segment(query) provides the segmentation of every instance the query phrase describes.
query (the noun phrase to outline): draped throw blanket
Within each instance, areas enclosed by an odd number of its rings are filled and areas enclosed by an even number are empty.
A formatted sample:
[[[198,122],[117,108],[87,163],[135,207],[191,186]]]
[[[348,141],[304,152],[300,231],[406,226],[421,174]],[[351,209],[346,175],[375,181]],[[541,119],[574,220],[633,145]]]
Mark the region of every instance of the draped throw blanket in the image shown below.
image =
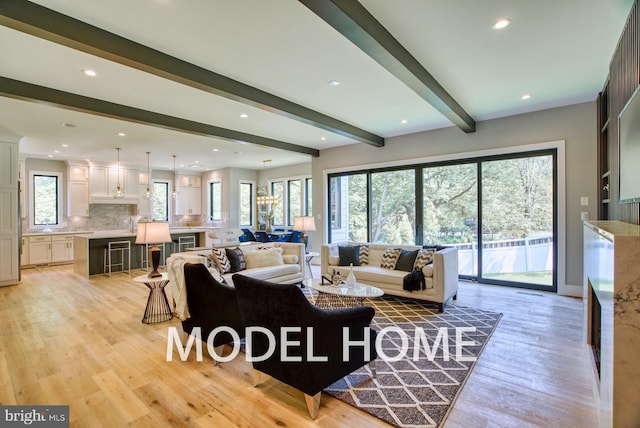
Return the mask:
[[[187,301],[187,296],[184,277],[184,266],[187,262],[186,258],[176,257],[171,261],[167,267],[169,281],[165,288],[165,292],[171,309],[173,313],[178,319],[183,320],[190,318]]]
[[[417,291],[426,289],[426,283],[424,275],[421,269],[414,269],[403,278],[403,290],[408,291]]]

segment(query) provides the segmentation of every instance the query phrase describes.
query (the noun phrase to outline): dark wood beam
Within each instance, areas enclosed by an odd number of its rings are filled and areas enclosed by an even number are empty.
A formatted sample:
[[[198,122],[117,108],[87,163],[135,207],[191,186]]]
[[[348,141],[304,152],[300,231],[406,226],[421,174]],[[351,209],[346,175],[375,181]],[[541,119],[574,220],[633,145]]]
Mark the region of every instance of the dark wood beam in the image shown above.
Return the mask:
[[[214,72],[148,47],[55,11],[25,0],[1,0],[0,5],[0,24],[13,29],[130,67],[248,105],[255,107],[368,144],[379,147],[384,146],[384,138],[329,116]]]
[[[75,94],[11,79],[4,77],[0,77],[0,96],[23,100],[27,101],[130,122],[142,124],[191,134],[216,138],[234,142],[245,142],[319,157],[319,150],[281,141],[250,134],[171,116]]]
[[[471,117],[459,104],[413,56],[389,33],[383,25],[356,0],[298,0],[325,21],[399,79],[461,129],[466,132],[475,132],[475,122]]]

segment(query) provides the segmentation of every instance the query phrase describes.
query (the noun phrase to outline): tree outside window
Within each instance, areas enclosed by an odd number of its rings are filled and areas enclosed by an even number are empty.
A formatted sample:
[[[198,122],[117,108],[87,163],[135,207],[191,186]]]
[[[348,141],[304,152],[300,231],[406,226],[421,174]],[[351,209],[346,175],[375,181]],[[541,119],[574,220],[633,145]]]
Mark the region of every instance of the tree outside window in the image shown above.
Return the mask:
[[[59,225],[59,175],[34,174],[32,183],[33,205],[33,222],[34,226]]]

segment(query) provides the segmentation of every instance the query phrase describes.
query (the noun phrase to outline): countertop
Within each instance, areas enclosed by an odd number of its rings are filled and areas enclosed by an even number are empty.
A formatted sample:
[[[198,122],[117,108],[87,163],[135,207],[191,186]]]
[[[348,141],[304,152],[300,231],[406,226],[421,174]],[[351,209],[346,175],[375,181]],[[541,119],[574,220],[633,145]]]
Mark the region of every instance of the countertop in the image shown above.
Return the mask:
[[[111,230],[89,231],[76,231],[54,232],[37,232],[23,233],[22,237],[35,236],[68,235],[81,236],[90,239],[104,239],[122,237],[136,237],[136,231],[132,232],[128,229],[124,229],[122,230]],[[191,233],[204,233],[214,228],[206,226],[184,227],[177,227],[170,227],[170,233],[174,234]]]

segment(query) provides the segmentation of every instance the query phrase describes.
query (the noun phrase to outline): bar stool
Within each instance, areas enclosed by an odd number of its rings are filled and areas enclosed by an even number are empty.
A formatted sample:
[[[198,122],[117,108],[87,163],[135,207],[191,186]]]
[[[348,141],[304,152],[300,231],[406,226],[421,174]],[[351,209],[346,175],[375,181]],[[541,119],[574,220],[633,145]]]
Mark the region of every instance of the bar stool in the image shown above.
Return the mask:
[[[110,278],[113,267],[120,266],[122,272],[124,272],[125,260],[125,255],[128,261],[127,266],[127,271],[130,275],[131,263],[131,252],[130,254],[131,245],[131,241],[113,241],[108,243],[104,250],[104,271]],[[114,263],[112,259],[113,254],[120,254],[120,262]]]
[[[182,252],[183,251],[187,248],[192,248],[196,247],[195,236],[180,236],[178,239],[178,252]]]

